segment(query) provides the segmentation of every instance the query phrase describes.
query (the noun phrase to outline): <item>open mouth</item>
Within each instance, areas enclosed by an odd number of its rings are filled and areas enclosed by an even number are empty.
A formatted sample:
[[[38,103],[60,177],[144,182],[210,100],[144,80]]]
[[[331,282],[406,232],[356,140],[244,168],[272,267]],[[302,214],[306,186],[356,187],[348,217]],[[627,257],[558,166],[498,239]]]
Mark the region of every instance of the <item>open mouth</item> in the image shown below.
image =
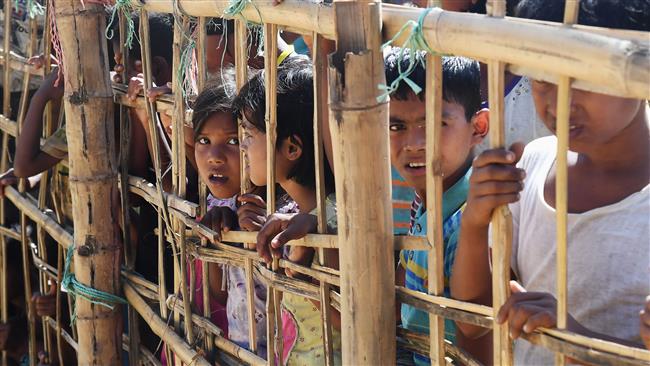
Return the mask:
[[[416,175],[425,174],[426,170],[426,165],[424,162],[420,162],[416,161],[417,162],[408,162],[405,166],[405,170],[411,174]]]
[[[221,185],[226,183],[229,179],[228,177],[221,174],[210,174],[209,179],[210,182],[214,184]]]

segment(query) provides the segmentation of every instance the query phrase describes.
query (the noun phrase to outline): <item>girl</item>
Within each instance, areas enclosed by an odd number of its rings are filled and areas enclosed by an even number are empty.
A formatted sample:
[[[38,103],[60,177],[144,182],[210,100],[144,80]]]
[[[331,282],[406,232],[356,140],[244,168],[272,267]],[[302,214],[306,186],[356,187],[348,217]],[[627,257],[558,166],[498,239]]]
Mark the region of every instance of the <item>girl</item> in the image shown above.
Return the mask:
[[[237,116],[241,118],[245,132],[241,148],[245,151],[249,163],[247,167],[252,182],[258,186],[277,183],[297,205],[299,214],[294,216],[275,214],[268,220],[258,236],[258,251],[267,263],[271,259],[265,245],[261,245],[260,239],[266,227],[283,220],[299,219],[309,221],[312,215],[307,215],[316,208],[316,195],[313,122],[313,82],[312,65],[306,57],[294,56],[283,61],[278,68],[277,85],[277,140],[275,156],[276,182],[266,182],[267,157],[266,152],[265,102],[264,72],[257,73],[242,89],[232,105]],[[314,303],[307,298],[289,293],[284,293],[282,301],[282,318],[283,352],[280,363],[291,365],[304,365],[321,364],[325,361],[320,311],[318,302]],[[289,260],[304,266],[309,266],[314,258],[314,248],[292,247],[285,255]],[[333,335],[334,353],[334,362],[340,365],[340,333],[334,329]],[[328,164],[325,163],[326,187],[333,187],[333,176]],[[328,208],[328,217],[336,217],[331,203]],[[333,319],[338,316],[333,312]]]
[[[201,222],[219,232],[223,229],[228,230],[236,227],[237,200],[240,189],[240,156],[237,124],[231,111],[232,101],[235,95],[234,73],[232,69],[224,69],[218,84],[212,84],[206,87],[196,100],[192,118],[195,131],[194,153],[200,179],[205,183],[210,192],[208,199],[208,212]],[[249,348],[247,299],[245,277],[244,271],[240,268],[228,265],[222,266],[210,263],[209,268],[209,284],[212,314],[212,321],[226,331],[230,340],[245,348]],[[265,310],[266,288],[255,280],[255,320],[257,327],[258,354],[265,358],[266,350],[266,331]],[[196,292],[194,296],[199,313],[203,308],[202,279],[200,275],[202,263],[197,260],[195,266]],[[260,212],[248,209],[249,216],[258,217]],[[222,279],[226,279],[227,291],[223,290]]]

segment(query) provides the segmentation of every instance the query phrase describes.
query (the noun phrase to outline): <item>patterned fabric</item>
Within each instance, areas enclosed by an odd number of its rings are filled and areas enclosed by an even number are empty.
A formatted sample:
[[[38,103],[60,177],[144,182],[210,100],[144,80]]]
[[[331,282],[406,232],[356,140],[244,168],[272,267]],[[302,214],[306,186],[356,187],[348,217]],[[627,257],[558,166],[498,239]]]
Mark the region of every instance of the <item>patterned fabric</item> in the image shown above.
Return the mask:
[[[455,256],[462,212],[465,206],[469,184],[469,178],[471,174],[471,168],[463,177],[443,194],[443,239],[444,247],[443,251],[444,261],[443,267],[445,284],[444,295],[449,297],[449,280]],[[405,281],[406,288],[426,293],[428,292],[428,251],[402,250],[400,254],[400,263],[406,272]],[[407,304],[402,304],[401,313],[402,326],[408,330],[429,334],[429,314],[425,312]],[[421,236],[426,236],[427,230],[427,218],[425,205],[418,205],[414,220],[414,224],[410,230],[410,235]],[[451,342],[455,342],[456,327],[453,321],[445,319],[445,338]],[[430,365],[430,361],[427,357],[414,353],[414,361],[416,365]]]
[[[409,211],[412,200],[416,194],[413,189],[408,185],[400,175],[395,168],[391,167],[392,189],[392,199],[394,228],[394,235],[407,235],[409,228]]]
[[[308,299],[303,296],[288,293],[284,293],[282,301],[282,318],[283,346],[282,365],[323,365],[325,361],[321,320],[321,311]],[[328,232],[335,232],[337,228],[335,197],[331,194],[326,201],[326,211]],[[334,350],[334,365],[341,365],[341,336],[339,331],[332,329],[332,342]]]

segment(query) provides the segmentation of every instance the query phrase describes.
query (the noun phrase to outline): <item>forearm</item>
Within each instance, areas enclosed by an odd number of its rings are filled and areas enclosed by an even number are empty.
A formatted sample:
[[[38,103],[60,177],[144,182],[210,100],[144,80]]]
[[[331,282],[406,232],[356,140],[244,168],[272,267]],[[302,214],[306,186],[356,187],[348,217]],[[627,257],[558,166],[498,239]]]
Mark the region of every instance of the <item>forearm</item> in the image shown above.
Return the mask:
[[[491,305],[491,272],[489,266],[488,231],[487,228],[477,229],[461,224],[461,230],[450,281],[451,296],[456,299],[486,305]],[[470,339],[479,337],[485,334],[488,330],[483,328],[463,323],[457,322],[457,326],[462,333]]]
[[[488,228],[475,228],[462,222],[454,263],[450,280],[450,288],[452,297],[459,300],[468,301],[486,305],[491,305],[491,274],[489,263]]]
[[[17,177],[26,178],[37,174],[48,169],[60,161],[60,160],[41,151],[40,146],[40,138],[43,132],[43,113],[48,100],[38,92],[32,98],[20,134],[17,139],[17,143],[14,164],[14,173]]]

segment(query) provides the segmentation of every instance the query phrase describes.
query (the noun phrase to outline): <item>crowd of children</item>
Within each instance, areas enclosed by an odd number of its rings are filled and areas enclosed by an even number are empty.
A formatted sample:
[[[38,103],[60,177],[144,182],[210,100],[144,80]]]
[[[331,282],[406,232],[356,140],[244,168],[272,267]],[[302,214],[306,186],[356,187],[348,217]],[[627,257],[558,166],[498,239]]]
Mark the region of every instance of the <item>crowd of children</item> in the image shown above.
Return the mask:
[[[249,39],[249,80],[237,92],[234,74],[234,27],[231,21],[216,20],[208,25],[208,83],[191,102],[193,127],[176,132],[165,112],[150,117],[144,108],[129,107],[131,142],[129,146],[129,173],[152,180],[155,156],[151,135],[157,133],[163,169],[170,165],[172,133],[184,134],[189,200],[198,202],[200,181],[208,188],[207,213],[197,220],[217,233],[239,230],[257,232],[256,249],[261,261],[270,264],[277,256],[304,267],[323,262],[338,270],[338,251],[284,245],[289,241],[317,231],[315,145],[322,144],[328,161],[324,164],[327,233],[337,233],[336,200],[329,133],[319,142],[314,138],[314,79],[312,61],[279,37],[277,63],[277,145],[271,160],[266,149],[266,77],[256,38]],[[518,338],[541,327],[556,327],[555,229],[556,129],[557,86],[512,74],[506,74],[505,126],[509,149],[487,149],[489,118],[485,65],[465,57],[445,56],[442,60],[442,105],[441,168],[443,179],[442,214],[445,296],[491,306],[492,294],[489,229],[492,212],[498,206],[509,205],[513,220],[511,295],[495,320],[509,323],[516,364],[553,364],[553,353]],[[568,204],[568,329],[575,333],[637,347],[650,347],[650,187],[650,112],[647,101],[603,95],[574,89],[571,98]],[[284,293],[281,300],[282,354],[268,354],[265,304],[268,296],[266,284],[255,276],[251,297],[243,268],[196,260],[185,275],[195,284],[193,311],[203,315],[204,298],[209,299],[210,319],[235,345],[254,350],[262,358],[274,357],[283,365],[321,365],[325,359],[320,303],[296,294]],[[390,95],[389,130],[394,198],[395,234],[427,235],[426,148],[426,60],[424,52],[387,47],[383,55],[387,85],[392,83],[412,61],[416,64],[408,79],[422,90],[418,94],[405,82]],[[39,173],[56,166],[58,190],[68,192],[67,169],[59,162],[66,157],[65,124],[41,144],[43,114],[49,102],[57,116],[64,90],[55,72],[45,78],[31,100],[17,144],[13,168],[0,176],[0,193],[19,178],[30,178],[35,186]],[[148,20],[157,37],[152,37],[153,89],[145,90],[139,47],[131,48],[128,65],[121,64],[126,55],[115,52],[113,82],[128,84],[127,97],[133,101],[142,93],[152,100],[172,90],[172,18],[153,13]],[[578,19],[580,24],[650,32],[649,1],[583,0]],[[134,224],[128,229],[137,247],[136,270],[146,278],[157,281],[157,270],[150,259],[156,255],[155,210],[134,198],[131,212]],[[487,365],[492,363],[491,332],[476,326],[445,320],[445,338]],[[402,250],[396,257],[396,285],[427,293],[428,251]],[[521,0],[509,3],[508,11],[515,16],[546,21],[563,21],[563,0]],[[0,325],[0,349],[11,350],[10,359],[20,362],[26,351],[21,332],[19,309],[10,323]],[[398,325],[414,333],[429,334],[429,313],[408,304],[398,304]],[[444,8],[455,11],[485,12],[485,0],[441,1]],[[331,308],[333,363],[341,364],[340,314]],[[397,365],[422,365],[431,363],[427,356],[398,346]],[[37,316],[53,316],[53,293],[35,294]],[[68,196],[55,200],[66,226],[72,225],[71,201]],[[267,216],[266,185],[276,184],[276,213]],[[253,299],[256,345],[250,345],[248,300]],[[240,166],[244,166],[253,188],[242,194]],[[13,280],[9,293],[12,306],[19,307],[21,295]],[[143,342],[156,350],[156,337],[143,331]],[[267,182],[267,165],[274,160],[275,182]],[[310,282],[307,276],[286,268],[285,275]],[[171,174],[163,174],[163,189],[171,191]],[[165,253],[167,270],[171,270],[172,252]],[[310,38],[302,41],[309,54]],[[210,294],[202,293],[206,280]],[[228,357],[220,357],[218,362],[229,363]],[[47,362],[57,363],[53,354]]]

